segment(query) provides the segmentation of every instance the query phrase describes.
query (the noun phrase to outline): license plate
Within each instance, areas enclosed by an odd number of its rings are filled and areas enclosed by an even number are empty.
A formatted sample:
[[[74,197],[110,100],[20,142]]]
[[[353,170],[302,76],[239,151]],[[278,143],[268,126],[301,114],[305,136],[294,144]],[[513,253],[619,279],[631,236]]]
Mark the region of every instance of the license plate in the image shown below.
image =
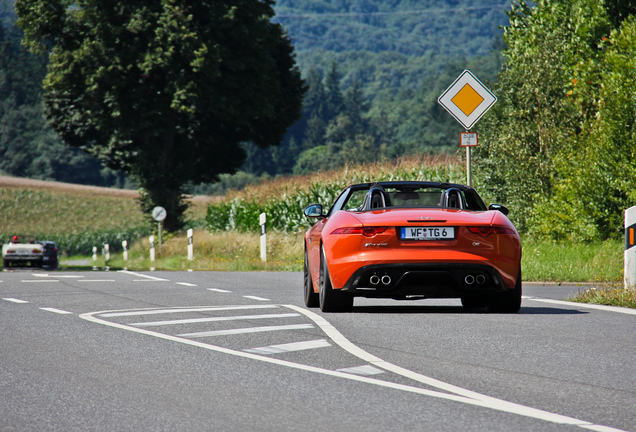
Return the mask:
[[[401,227],[401,238],[404,240],[447,240],[455,238],[455,227]]]

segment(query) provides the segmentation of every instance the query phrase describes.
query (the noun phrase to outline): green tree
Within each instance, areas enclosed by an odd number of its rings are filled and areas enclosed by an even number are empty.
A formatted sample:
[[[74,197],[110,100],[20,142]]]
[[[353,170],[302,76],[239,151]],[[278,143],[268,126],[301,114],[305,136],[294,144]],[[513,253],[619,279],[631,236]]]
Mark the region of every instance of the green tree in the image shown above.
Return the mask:
[[[216,181],[220,173],[233,172],[245,161],[245,153],[238,143],[251,142],[261,148],[279,144],[287,128],[299,117],[303,88],[302,80],[294,61],[293,49],[281,26],[271,22],[273,1],[247,0],[206,1],[170,0],[109,1],[85,0],[16,0],[17,24],[25,32],[24,43],[34,52],[49,53],[48,73],[44,82],[46,115],[50,123],[65,141],[96,156],[111,168],[123,171],[136,180],[144,193],[142,204],[146,212],[157,204],[167,208],[166,230],[176,230],[182,226],[185,208],[183,194],[186,184]]]
[[[537,207],[537,219],[533,232],[559,239],[584,240],[602,239],[621,236],[623,232],[623,211],[636,203],[636,102],[633,97],[636,93],[636,16],[630,16],[602,43],[603,55],[602,61],[584,63],[578,70],[580,79],[575,79],[568,95],[582,111],[590,112],[575,145],[555,158],[555,163],[560,175],[555,185],[552,200],[544,199]]]
[[[511,216],[521,230],[526,230],[533,220],[535,204],[551,196],[554,184],[560,174],[554,163],[556,155],[569,153],[585,119],[594,115],[593,111],[581,111],[567,95],[577,66],[587,62],[597,62],[601,52],[597,44],[610,33],[611,25],[604,4],[595,0],[540,0],[532,7],[522,0],[514,2],[509,15],[511,24],[503,30],[507,48],[503,51],[507,61],[495,89],[499,101],[479,125],[481,135],[476,157],[477,170],[482,180],[481,189],[486,191],[493,200],[507,204],[512,209]]]

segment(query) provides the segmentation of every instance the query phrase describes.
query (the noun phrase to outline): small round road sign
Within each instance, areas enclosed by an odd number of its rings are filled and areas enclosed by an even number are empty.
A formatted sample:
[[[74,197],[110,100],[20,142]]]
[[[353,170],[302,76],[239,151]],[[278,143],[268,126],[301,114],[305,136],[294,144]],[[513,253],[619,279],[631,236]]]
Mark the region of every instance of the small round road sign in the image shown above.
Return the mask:
[[[166,209],[160,206],[158,206],[154,208],[153,207],[152,214],[153,219],[159,222],[160,222],[166,219],[167,214]]]

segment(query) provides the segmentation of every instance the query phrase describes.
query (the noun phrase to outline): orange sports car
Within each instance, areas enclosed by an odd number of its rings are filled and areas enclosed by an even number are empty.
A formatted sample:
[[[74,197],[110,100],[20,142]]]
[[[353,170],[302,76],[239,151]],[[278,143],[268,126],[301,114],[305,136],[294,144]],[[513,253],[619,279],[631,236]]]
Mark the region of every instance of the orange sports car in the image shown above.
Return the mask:
[[[307,307],[319,307],[323,312],[351,311],[354,297],[405,299],[441,298],[459,298],[465,308],[487,308],[492,312],[516,313],[521,307],[521,246],[519,234],[507,217],[508,209],[495,203],[487,207],[474,189],[465,185],[434,182],[409,182],[356,183],[344,189],[325,215],[322,204],[314,204],[304,208],[304,215],[318,220],[305,234],[304,299]]]

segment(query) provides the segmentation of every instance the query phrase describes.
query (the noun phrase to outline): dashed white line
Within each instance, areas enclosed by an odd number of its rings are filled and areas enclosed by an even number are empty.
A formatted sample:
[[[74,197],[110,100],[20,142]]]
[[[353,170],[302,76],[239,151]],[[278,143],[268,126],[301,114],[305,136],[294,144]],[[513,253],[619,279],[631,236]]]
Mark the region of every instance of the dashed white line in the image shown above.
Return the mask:
[[[170,281],[167,279],[165,279],[153,276],[143,274],[126,270],[120,270],[119,273],[122,273],[131,275],[147,279],[153,281]]]
[[[149,322],[133,323],[129,325],[144,327],[151,326],[159,326],[170,325],[187,324],[223,321],[245,320],[268,319],[285,318],[302,316],[300,314],[294,313],[285,313],[283,314],[267,314],[253,315],[231,316],[216,317],[198,318],[178,320],[173,320]]]
[[[99,283],[104,282],[115,282],[115,280],[109,279],[84,279],[82,280],[78,280],[78,282]]]
[[[298,324],[296,325],[266,326],[262,327],[242,328],[211,331],[181,334],[177,336],[191,338],[200,338],[217,336],[243,334],[276,331],[307,329],[314,328],[313,324]]]
[[[327,340],[323,339],[316,340],[281,344],[249,349],[243,351],[263,355],[268,355],[289,352],[299,351],[326,347],[330,347],[331,345]]]
[[[3,298],[3,300],[15,303],[24,304],[24,303],[28,303],[28,301],[18,299],[14,298]]]
[[[22,283],[55,283],[59,282],[59,280],[49,279],[34,279],[32,280],[21,280]]]
[[[243,298],[255,300],[260,301],[270,301],[272,300],[256,296],[242,296]]]
[[[207,290],[220,293],[231,293],[231,291],[220,289],[210,288]]]
[[[39,309],[59,314],[72,314],[72,312],[62,310],[54,308],[39,308]]]
[[[177,285],[180,285],[190,287],[195,287],[198,285],[194,284],[185,282],[176,282]]]

